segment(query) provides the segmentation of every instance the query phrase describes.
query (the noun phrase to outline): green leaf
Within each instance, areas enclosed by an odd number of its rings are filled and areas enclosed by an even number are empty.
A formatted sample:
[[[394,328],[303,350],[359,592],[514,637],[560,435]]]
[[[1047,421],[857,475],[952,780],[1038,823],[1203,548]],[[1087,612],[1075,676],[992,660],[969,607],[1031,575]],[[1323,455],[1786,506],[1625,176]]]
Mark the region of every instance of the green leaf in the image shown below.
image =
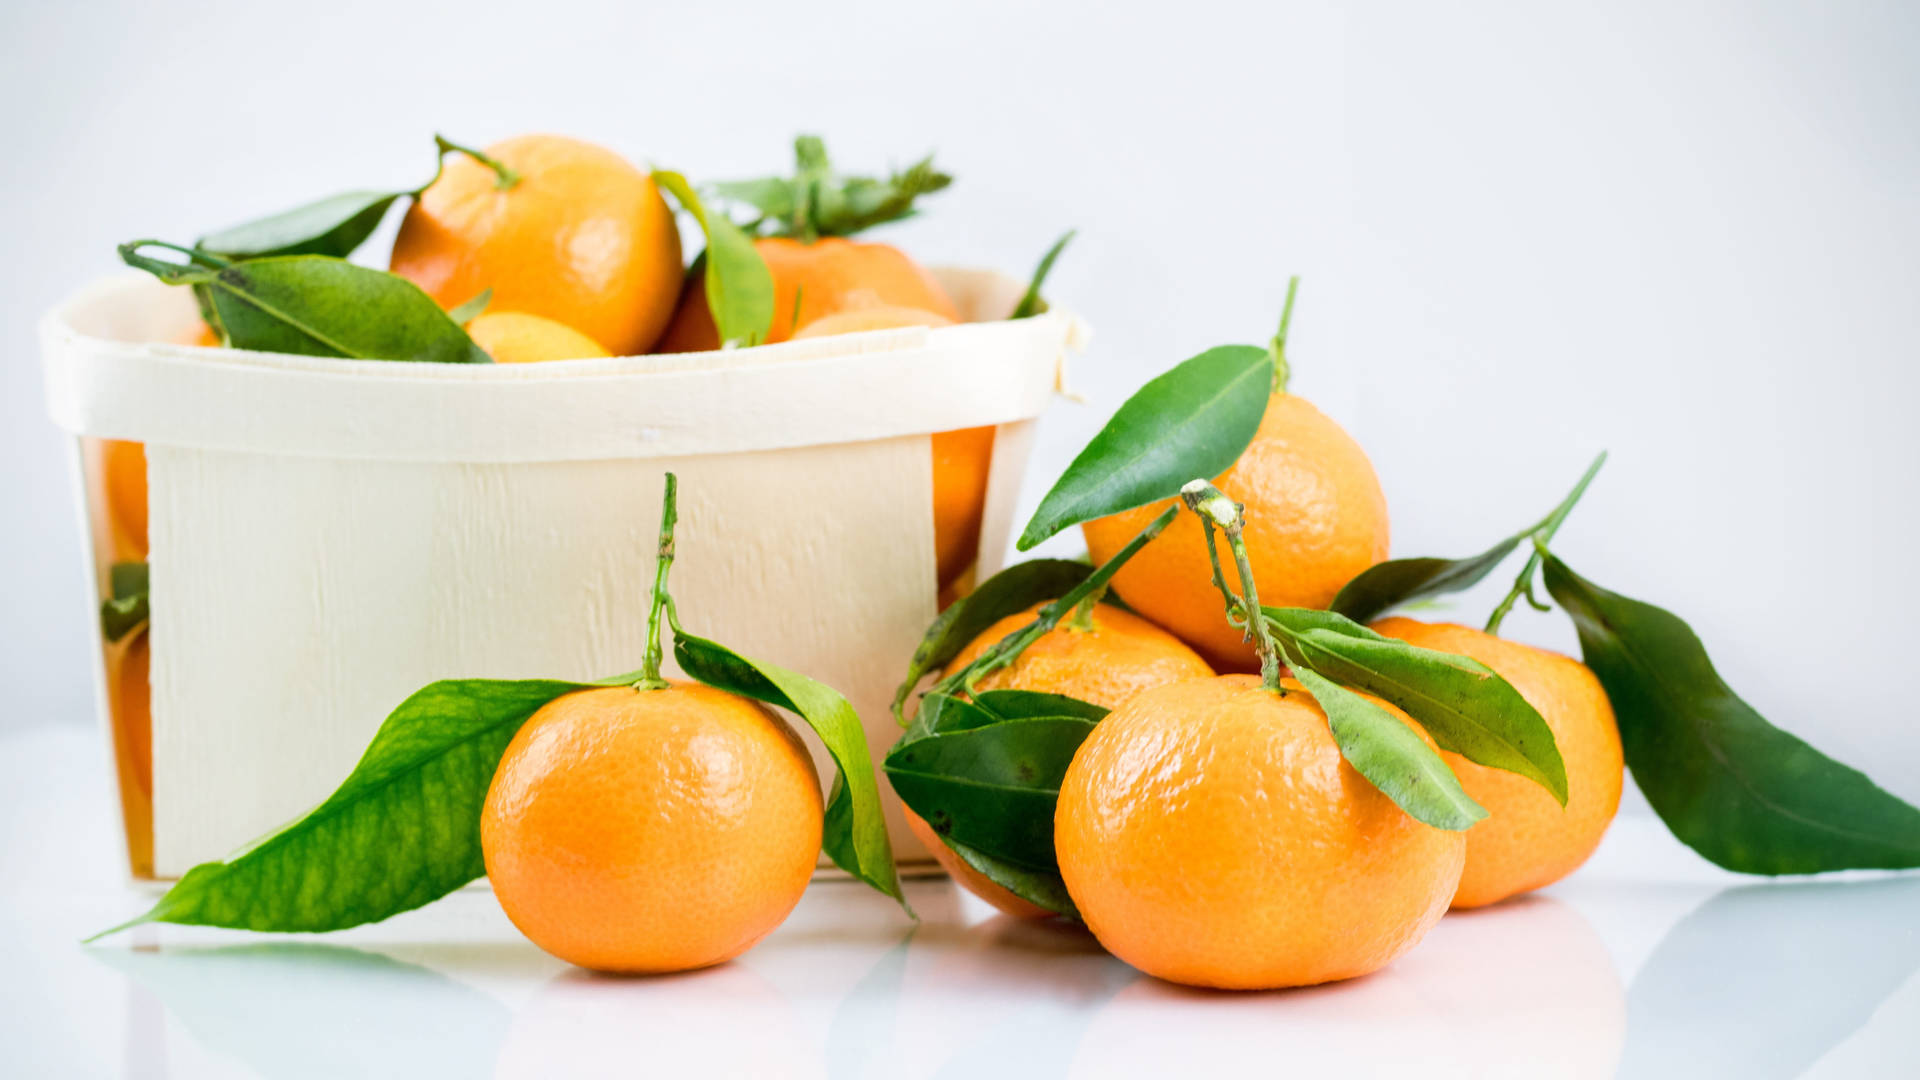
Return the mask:
[[[1392,609],[1419,599],[1465,590],[1483,579],[1511,554],[1527,534],[1521,533],[1505,539],[1481,554],[1456,559],[1425,557],[1390,560],[1375,564],[1342,587],[1330,606],[1331,610],[1360,623],[1370,622]]]
[[[142,562],[121,562],[113,565],[109,572],[109,595],[101,605],[101,621],[103,636],[110,642],[117,642],[127,637],[149,621],[150,611],[148,563]]]
[[[839,769],[827,806],[823,847],[829,857],[844,870],[906,906],[884,822],[877,783],[861,721],[845,698],[828,686],[779,666],[747,658],[713,641],[675,629],[674,654],[683,672],[702,683],[791,711],[799,716],[818,734]]]
[[[229,861],[204,863],[193,868],[144,915],[98,936],[150,921],[217,926],[260,931],[328,931],[378,921],[430,902],[485,874],[479,829],[482,806],[500,757],[516,732],[533,713],[556,698],[590,684],[552,680],[449,680],[434,683],[413,694],[387,718],[352,773],[320,807]]]
[[[905,803],[944,836],[991,856],[1031,868],[1058,870],[1053,850],[1053,816],[1059,785],[1074,754],[1095,725],[1080,718],[1053,718],[1003,721],[980,727],[897,743],[883,764],[894,789]]]
[[[932,692],[923,697],[913,722],[902,736],[903,741],[926,737],[930,735],[981,727],[1005,719],[963,698],[937,692]]]
[[[166,283],[204,286],[228,343],[236,348],[280,353],[371,360],[489,363],[492,359],[419,287],[401,277],[334,258],[311,255],[263,258],[234,262],[154,241],[140,241],[120,246],[121,257],[131,266],[149,271]],[[138,253],[151,244],[188,254],[191,263],[168,263]]]
[[[1008,319],[1012,320],[1027,318],[1046,311],[1047,305],[1041,295],[1041,290],[1056,260],[1071,240],[1075,237],[1077,230],[1069,230],[1061,236],[1045,254],[1038,265],[1026,291]]]
[[[489,286],[471,299],[449,310],[448,315],[451,320],[464,327],[468,323],[484,314],[491,301],[493,289]]]
[[[1343,757],[1378,789],[1413,818],[1437,829],[1461,831],[1486,817],[1488,812],[1463,791],[1455,774],[1414,730],[1384,709],[1307,668],[1295,668],[1294,676],[1320,704]]]
[[[1064,717],[1077,718],[1097,723],[1111,711],[1095,704],[1065,695],[1013,689],[983,691],[976,696],[975,703],[984,710],[1002,719],[1028,719],[1046,717]]]
[[[1564,806],[1568,793],[1565,766],[1550,728],[1534,707],[1501,676],[1471,658],[1417,647],[1380,635],[1333,612],[1293,608],[1263,608],[1269,620],[1282,630],[1289,663],[1297,670],[1303,665],[1327,678],[1391,702],[1417,720],[1442,748],[1485,766],[1507,770],[1537,781]]]
[[[1585,661],[1602,682],[1615,710],[1627,762],[1639,787],[1674,835],[1715,864],[1739,872],[1779,875],[1861,868],[1902,869],[1920,866],[1920,811],[1880,788],[1861,772],[1829,758],[1800,739],[1769,724],[1719,677],[1698,637],[1687,624],[1666,610],[1599,588],[1549,554],[1544,560],[1547,590],[1576,623]]]
[[[894,718],[904,725],[904,705],[922,678],[950,662],[965,646],[999,620],[1023,611],[1037,602],[1056,599],[1086,580],[1095,569],[1086,563],[1056,559],[1036,559],[1006,568],[945,609],[929,627],[913,655],[906,677],[896,690],[893,705]]]
[[[394,201],[414,193],[410,191],[355,191],[336,195],[212,233],[195,243],[198,249],[235,259],[300,255],[319,255],[343,258],[351,254],[376,230]]]
[[[719,197],[753,207],[761,214],[769,235],[796,237],[809,242],[824,236],[849,236],[873,227],[907,218],[916,214],[915,199],[950,186],[952,177],[935,169],[931,155],[886,177],[844,176],[834,171],[821,138],[803,134],[795,139],[795,170],[792,176],[715,183],[710,189]]]
[[[706,300],[721,342],[749,346],[765,341],[773,324],[775,293],[772,275],[750,237],[723,214],[710,213],[686,179],[677,172],[657,170],[652,175],[657,184],[666,189],[698,223],[707,240],[703,273]]]
[[[1252,441],[1269,401],[1274,368],[1269,351],[1251,346],[1222,346],[1205,351],[1147,383],[1132,396],[1071,464],[1042,501],[1017,543],[1022,551],[1073,525],[1177,495],[1183,485],[1197,477],[1213,477],[1228,469]]]
[[[977,849],[942,836],[942,842],[964,862],[989,880],[1024,900],[1057,915],[1078,919],[1079,914],[1057,869],[1025,867],[1013,862],[993,857]]]

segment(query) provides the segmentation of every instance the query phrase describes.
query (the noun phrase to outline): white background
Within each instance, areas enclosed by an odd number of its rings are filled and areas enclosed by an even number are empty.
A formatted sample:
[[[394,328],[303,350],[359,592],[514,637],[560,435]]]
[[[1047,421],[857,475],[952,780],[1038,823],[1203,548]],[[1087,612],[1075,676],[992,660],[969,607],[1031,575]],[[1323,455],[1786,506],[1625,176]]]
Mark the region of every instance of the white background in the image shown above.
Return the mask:
[[[177,239],[342,188],[413,184],[430,172],[432,132],[475,143],[541,129],[580,135],[703,179],[782,171],[795,131],[821,132],[845,167],[879,168],[933,149],[959,180],[921,219],[884,235],[925,261],[996,265],[1021,274],[1062,228],[1082,230],[1049,291],[1096,326],[1096,343],[1075,371],[1086,407],[1063,404],[1047,419],[1027,505],[1119,401],[1148,376],[1209,345],[1266,338],[1289,272],[1306,278],[1294,331],[1295,388],[1344,422],[1370,450],[1392,503],[1395,554],[1464,554],[1540,516],[1601,447],[1615,456],[1556,548],[1588,577],[1691,619],[1733,685],[1774,720],[1920,800],[1920,742],[1906,680],[1913,648],[1916,427],[1910,418],[1920,357],[1920,13],[1895,3],[1328,5],[1301,3],[1049,4],[480,4],[128,3],[0,6],[0,341],[0,669],[5,725],[89,722],[89,620],[62,439],[43,415],[33,327],[41,312],[84,280],[115,269],[113,244],[144,235]],[[1515,636],[1571,647],[1557,614],[1510,621]],[[1479,622],[1493,598],[1476,594],[1458,606],[1462,621]]]

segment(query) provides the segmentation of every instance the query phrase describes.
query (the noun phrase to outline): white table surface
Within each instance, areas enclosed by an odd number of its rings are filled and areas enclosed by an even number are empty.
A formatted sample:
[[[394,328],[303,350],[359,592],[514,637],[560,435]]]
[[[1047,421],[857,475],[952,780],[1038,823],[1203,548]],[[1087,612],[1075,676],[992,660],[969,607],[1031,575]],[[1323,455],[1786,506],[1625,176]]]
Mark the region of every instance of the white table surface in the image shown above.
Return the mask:
[[[911,883],[917,928],[877,894],[847,883],[816,883],[783,928],[738,961],[699,973],[644,979],[597,978],[549,958],[518,935],[482,886],[381,924],[325,936],[273,936],[149,926],[86,948],[77,939],[141,910],[152,898],[122,875],[104,753],[90,729],[42,727],[0,737],[0,1075],[26,1077],[556,1077],[605,1075],[823,1077],[1084,1077],[1257,1075],[1835,1077],[1920,1075],[1920,875],[1767,885],[1720,873],[1678,845],[1650,818],[1624,817],[1582,872],[1536,897],[1446,919],[1421,945],[1381,974],[1324,988],[1263,994],[1202,993],[1156,982],[1105,955],[1084,932],[1009,920],[938,880]]]

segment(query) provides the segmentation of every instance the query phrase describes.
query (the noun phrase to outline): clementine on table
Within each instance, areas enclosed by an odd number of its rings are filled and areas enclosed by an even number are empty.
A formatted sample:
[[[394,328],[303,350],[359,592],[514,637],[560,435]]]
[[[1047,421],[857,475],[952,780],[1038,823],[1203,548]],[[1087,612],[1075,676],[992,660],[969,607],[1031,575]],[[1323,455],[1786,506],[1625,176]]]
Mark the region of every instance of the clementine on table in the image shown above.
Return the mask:
[[[1364,451],[1344,430],[1303,398],[1282,391],[1272,395],[1250,446],[1213,484],[1245,508],[1245,543],[1265,605],[1324,608],[1348,580],[1388,556],[1389,540],[1388,512],[1379,481]],[[1222,670],[1250,670],[1257,662],[1252,645],[1221,617],[1221,600],[1211,585],[1211,568],[1199,518],[1183,514],[1121,569],[1113,583],[1114,591],[1136,610],[1175,633]],[[1082,529],[1095,563],[1111,557],[1173,501],[1165,500],[1085,523]],[[1223,572],[1230,587],[1239,590],[1238,570],[1222,553]]]
[[[579,140],[553,135],[528,135],[496,143],[483,152],[500,171],[463,152],[448,156],[441,176],[423,192],[405,216],[393,248],[390,270],[415,282],[445,308],[464,304],[490,288],[495,307],[550,318],[584,334],[615,355],[644,354],[661,334],[679,296],[683,273],[679,235],[674,216],[649,176],[612,151]]]
[[[933,506],[938,586],[944,589],[960,579],[976,557],[992,459],[995,427],[988,425],[933,434]],[[874,330],[915,326],[938,327],[954,325],[955,319],[935,311],[892,305],[841,310],[806,323],[794,336],[795,340]]]
[[[1568,799],[1564,809],[1540,784],[1511,772],[1478,765],[1448,751],[1441,754],[1469,796],[1486,808],[1490,815],[1467,832],[1467,860],[1453,908],[1481,907],[1556,882],[1581,866],[1597,847],[1618,808],[1624,781],[1623,749],[1611,704],[1598,679],[1584,664],[1560,654],[1511,641],[1469,627],[1394,617],[1375,622],[1373,630],[1416,646],[1471,657],[1506,679],[1539,713],[1553,733],[1567,772]]]
[[[485,800],[480,826],[486,870],[506,914],[526,936],[551,954],[583,967],[610,972],[668,972],[713,965],[737,956],[778,926],[799,901],[822,849],[823,809],[813,760],[788,725],[768,709],[736,695],[698,684],[673,684],[659,690],[618,687],[578,691],[558,698],[531,716],[505,751]]]
[[[465,326],[469,336],[497,363],[524,363],[604,357],[612,355],[592,339],[570,327],[553,320],[520,312],[489,312],[476,317]]]
[[[1067,620],[1033,642],[1008,666],[988,674],[976,684],[979,690],[1018,689],[1071,696],[1112,710],[1138,692],[1173,681],[1211,676],[1212,672],[1203,659],[1171,634],[1124,610],[1103,603],[1091,609],[1088,627],[1080,627]],[[905,809],[909,827],[951,877],[968,890],[1007,914],[1023,918],[1049,918],[1053,914],[1011,893],[971,867],[941,840],[934,829],[910,809]],[[996,621],[960,651],[947,667],[950,672],[962,669],[992,645],[1028,624],[1042,605],[1036,604],[1025,612]]]
[[[771,273],[775,293],[774,316],[765,344],[787,341],[808,325],[827,316],[866,308],[897,307],[933,313],[953,323],[960,314],[937,280],[909,256],[889,245],[830,236],[812,241],[788,237],[764,237],[753,241]],[[671,353],[711,350],[721,346],[707,303],[703,279],[692,277],[656,350]]]
[[[1054,837],[1061,875],[1081,915],[1103,946],[1136,968],[1172,982],[1229,989],[1305,986],[1362,975],[1380,969],[1417,943],[1446,911],[1465,861],[1465,835],[1433,828],[1411,818],[1343,759],[1319,704],[1296,682],[1284,681],[1285,696],[1264,688],[1255,676],[1229,675],[1171,683],[1136,695],[1100,722],[1074,757],[1060,788]],[[1412,722],[1390,704],[1375,702],[1412,727]]]

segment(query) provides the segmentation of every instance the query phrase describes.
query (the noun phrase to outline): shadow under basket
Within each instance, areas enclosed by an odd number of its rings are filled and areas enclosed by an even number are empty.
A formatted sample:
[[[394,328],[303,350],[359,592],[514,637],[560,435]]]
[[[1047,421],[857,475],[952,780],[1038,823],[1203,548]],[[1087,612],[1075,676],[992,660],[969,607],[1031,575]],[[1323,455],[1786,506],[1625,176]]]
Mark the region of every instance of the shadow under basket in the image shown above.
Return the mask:
[[[120,276],[88,287],[47,316],[41,329],[50,412],[73,436],[90,576],[104,598],[114,563],[147,562],[152,615],[147,628],[115,644],[100,638],[96,702],[113,747],[134,874],[168,878],[240,848],[315,807],[348,773],[391,708],[429,681],[453,677],[601,679],[641,665],[664,473],[681,477],[674,595],[688,629],[833,685],[857,708],[876,756],[899,736],[887,706],[920,636],[937,611],[930,434],[990,425],[995,431],[974,574],[998,570],[1038,417],[1062,384],[1066,356],[1084,346],[1085,325],[1064,310],[1006,322],[1023,286],[992,272],[945,270],[939,276],[969,322],[951,327],[893,329],[713,352],[494,366],[350,361],[174,344],[199,326],[191,294],[144,277]],[[889,827],[904,863],[925,859],[887,791]],[[807,732],[824,783],[834,766]]]

